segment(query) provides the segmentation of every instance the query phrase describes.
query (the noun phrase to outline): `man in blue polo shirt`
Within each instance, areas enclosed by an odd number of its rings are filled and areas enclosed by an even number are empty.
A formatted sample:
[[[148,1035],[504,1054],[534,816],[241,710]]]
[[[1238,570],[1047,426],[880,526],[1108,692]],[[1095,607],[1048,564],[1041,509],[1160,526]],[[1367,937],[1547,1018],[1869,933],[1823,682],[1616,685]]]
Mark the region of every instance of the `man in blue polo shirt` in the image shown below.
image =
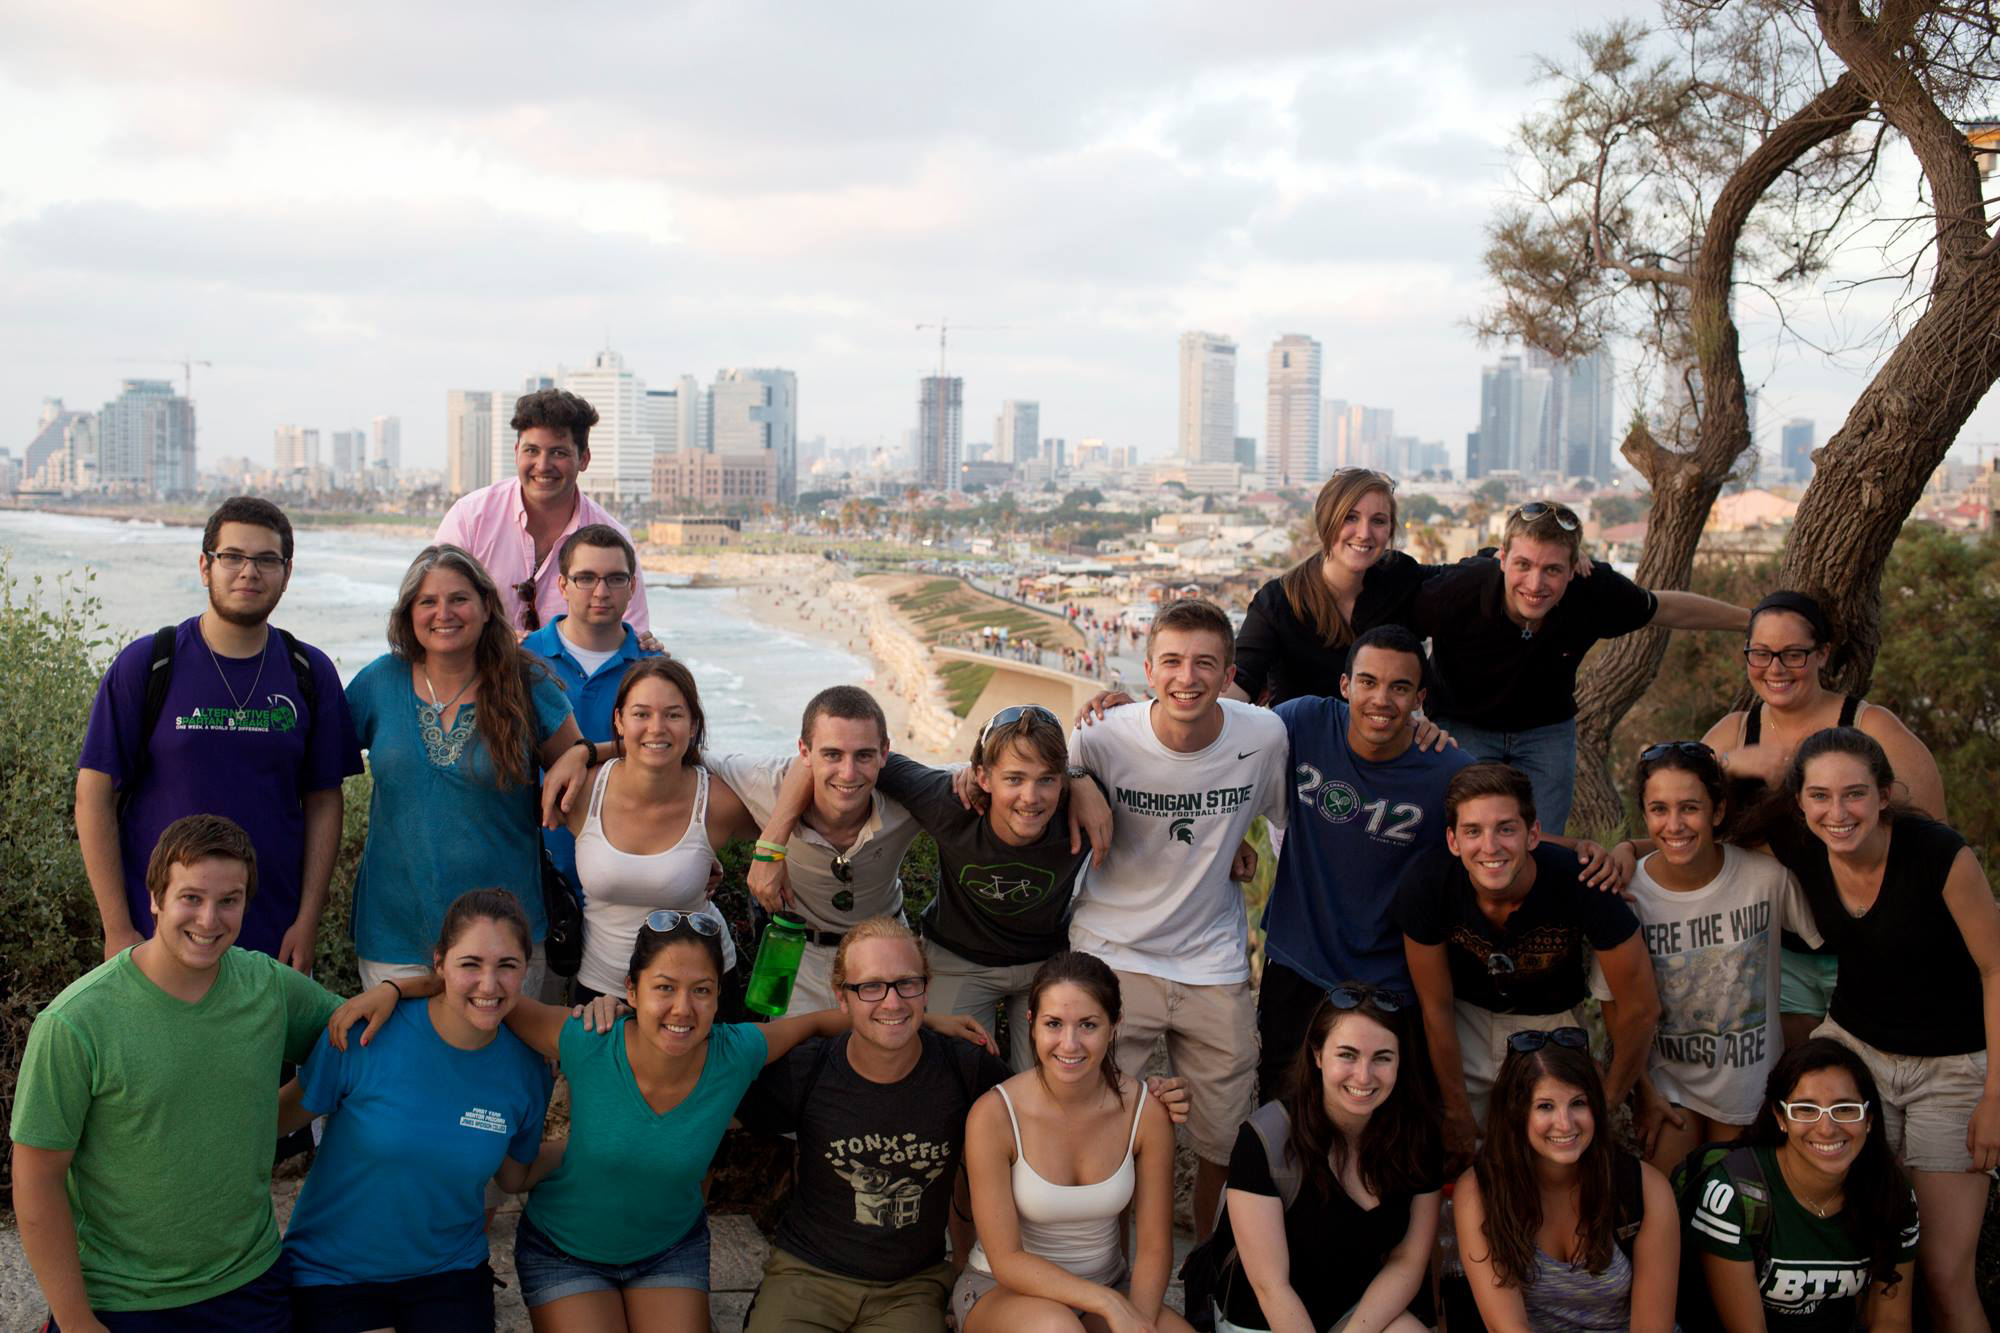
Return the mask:
[[[1293,778],[1288,826],[1265,915],[1266,961],[1258,997],[1259,1101],[1276,1098],[1320,995],[1336,984],[1355,980],[1411,991],[1401,927],[1394,914],[1395,888],[1405,866],[1420,852],[1444,845],[1444,795],[1452,774],[1474,761],[1455,747],[1429,752],[1414,743],[1412,717],[1423,704],[1425,657],[1422,645],[1407,628],[1382,624],[1354,640],[1339,685],[1346,699],[1301,695],[1274,708],[1288,731]]]

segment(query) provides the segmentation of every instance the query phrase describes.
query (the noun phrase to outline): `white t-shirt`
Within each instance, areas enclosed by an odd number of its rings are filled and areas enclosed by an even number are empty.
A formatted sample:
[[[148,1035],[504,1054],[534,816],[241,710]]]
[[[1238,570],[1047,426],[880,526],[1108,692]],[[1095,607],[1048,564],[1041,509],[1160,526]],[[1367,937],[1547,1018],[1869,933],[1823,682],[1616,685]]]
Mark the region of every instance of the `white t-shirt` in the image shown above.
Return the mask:
[[[1248,924],[1242,886],[1229,878],[1230,862],[1256,816],[1264,815],[1276,829],[1285,821],[1288,742],[1285,725],[1269,710],[1223,699],[1224,724],[1218,738],[1201,752],[1181,753],[1164,746],[1152,729],[1153,702],[1122,707],[1072,734],[1071,759],[1098,777],[1110,794],[1114,820],[1113,844],[1101,867],[1084,869],[1071,929],[1071,947],[1097,955],[1113,967],[1189,984],[1224,984],[1248,981]]]
[[[1724,844],[1724,864],[1714,880],[1700,889],[1682,892],[1664,888],[1648,874],[1660,853],[1642,860],[1627,891],[1653,963],[1662,1011],[1648,1065],[1655,1087],[1668,1100],[1723,1124],[1744,1125],[1753,1122],[1762,1104],[1767,1077],[1784,1044],[1778,1020],[1780,928],[1789,929],[1817,947],[1821,939],[1797,879],[1772,856]],[[1600,1000],[1612,997],[1601,967],[1593,960],[1592,991]]]
[[[586,680],[592,677],[610,660],[617,655],[622,647],[622,642],[610,649],[602,651],[591,650],[580,646],[563,634],[562,639],[564,648],[582,666]]]

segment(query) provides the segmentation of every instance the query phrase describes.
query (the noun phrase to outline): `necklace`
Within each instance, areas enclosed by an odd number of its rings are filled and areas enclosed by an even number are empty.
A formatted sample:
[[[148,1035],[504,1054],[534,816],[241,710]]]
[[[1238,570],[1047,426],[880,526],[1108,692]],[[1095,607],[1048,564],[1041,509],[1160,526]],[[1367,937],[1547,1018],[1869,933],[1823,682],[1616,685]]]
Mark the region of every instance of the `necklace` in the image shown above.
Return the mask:
[[[265,662],[268,656],[269,637],[268,630],[264,646],[260,652],[257,671],[244,699],[238,700],[220,664],[219,658],[203,635],[202,641],[233,705],[233,721],[239,725],[245,720],[248,703],[255,700]]]
[[[1781,1174],[1787,1187],[1795,1199],[1820,1219],[1825,1220],[1830,1216],[1829,1210],[1834,1204],[1835,1200],[1841,1198],[1843,1191],[1839,1187],[1823,1201],[1814,1201],[1803,1191],[1793,1179],[1782,1154],[1778,1158]]]
[[[477,677],[477,669],[467,678],[449,699],[439,701],[437,691],[428,674],[427,665],[420,665],[426,686],[432,697],[431,702],[425,706],[429,708],[434,722],[441,726],[442,711],[458,700]]]

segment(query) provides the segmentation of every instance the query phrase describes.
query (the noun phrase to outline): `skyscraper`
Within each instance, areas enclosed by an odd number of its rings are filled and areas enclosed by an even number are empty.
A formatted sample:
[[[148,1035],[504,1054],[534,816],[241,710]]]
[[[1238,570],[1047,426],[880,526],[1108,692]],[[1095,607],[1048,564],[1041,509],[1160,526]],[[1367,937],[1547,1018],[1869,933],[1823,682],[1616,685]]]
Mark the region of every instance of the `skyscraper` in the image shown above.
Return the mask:
[[[606,348],[595,355],[590,366],[568,371],[563,388],[587,400],[599,415],[599,423],[588,431],[591,465],[579,475],[580,488],[610,508],[646,502],[651,495],[654,440],[644,421],[645,386],[635,373],[625,368],[621,354]],[[512,444],[513,431],[499,429],[496,413],[496,441],[503,436]]]
[[[1345,400],[1327,399],[1322,402],[1321,421],[1322,427],[1320,457],[1322,465],[1328,474],[1343,467],[1355,465],[1349,454],[1347,431],[1348,404]]]
[[[1811,456],[1815,446],[1816,423],[1811,419],[1793,418],[1784,425],[1781,436],[1781,467],[1786,479],[1796,483],[1809,481],[1815,468]]]
[[[712,411],[712,394],[691,375],[682,375],[676,382],[679,411],[677,419],[677,438],[671,447],[683,451],[713,452]],[[664,441],[660,447],[669,448]]]
[[[318,429],[286,424],[277,427],[274,432],[274,466],[277,471],[284,472],[308,469],[318,466],[320,462],[319,433]]]
[[[99,417],[99,482],[108,488],[160,497],[193,493],[195,485],[196,439],[194,410],[190,401],[176,393],[170,381],[142,379],[124,379],[119,397],[107,403]]]
[[[1039,435],[1039,402],[1022,400],[1005,400],[997,422],[994,441],[996,462],[1019,464],[1033,461],[1037,454]]]
[[[372,462],[376,465],[393,473],[400,470],[400,418],[393,415],[375,416],[371,422],[373,442]]]
[[[1223,335],[1191,330],[1180,337],[1179,425],[1178,453],[1186,461],[1227,462],[1233,459],[1236,422],[1235,395],[1236,343]]]
[[[331,437],[331,466],[334,486],[353,486],[366,466],[367,436],[359,429],[333,431]]]
[[[920,485],[934,489],[956,491],[960,489],[963,439],[962,428],[962,402],[963,380],[958,377],[927,376],[920,380],[919,415],[916,443],[916,463]]]
[[[1563,423],[1565,445],[1562,475],[1571,478],[1589,478],[1601,485],[1612,480],[1613,464],[1615,362],[1608,346],[1589,355],[1564,363],[1564,400]]]
[[[1321,346],[1316,340],[1302,334],[1285,334],[1274,342],[1267,355],[1267,397],[1264,474],[1267,486],[1274,490],[1316,486],[1322,477],[1320,466],[1321,404],[1320,394]],[[1232,432],[1229,453],[1214,461],[1230,461],[1234,455],[1234,437]]]
[[[785,369],[732,368],[719,371],[711,392],[711,435],[713,452],[726,456],[770,452],[776,464],[778,502],[791,505],[797,494],[797,374]]]

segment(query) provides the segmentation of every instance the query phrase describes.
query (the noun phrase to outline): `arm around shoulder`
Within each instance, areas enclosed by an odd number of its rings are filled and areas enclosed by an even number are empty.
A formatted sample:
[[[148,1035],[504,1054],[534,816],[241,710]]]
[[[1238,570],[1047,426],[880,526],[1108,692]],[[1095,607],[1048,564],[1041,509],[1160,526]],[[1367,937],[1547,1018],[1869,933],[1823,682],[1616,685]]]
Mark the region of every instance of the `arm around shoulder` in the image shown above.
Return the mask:
[[[1661,628],[1687,630],[1724,630],[1747,631],[1749,619],[1748,609],[1698,594],[1676,590],[1655,590],[1657,605],[1650,624]]]

